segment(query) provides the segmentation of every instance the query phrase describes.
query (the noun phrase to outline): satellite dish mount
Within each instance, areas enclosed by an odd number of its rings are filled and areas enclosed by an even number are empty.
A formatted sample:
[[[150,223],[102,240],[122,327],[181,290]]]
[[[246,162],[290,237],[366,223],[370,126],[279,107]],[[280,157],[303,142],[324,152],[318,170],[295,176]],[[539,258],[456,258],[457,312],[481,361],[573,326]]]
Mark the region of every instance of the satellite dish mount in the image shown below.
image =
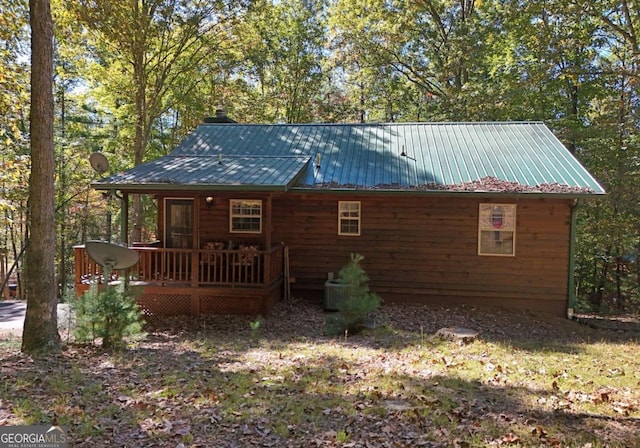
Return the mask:
[[[109,164],[107,158],[101,152],[95,152],[90,155],[89,160],[92,167],[98,174],[103,174],[109,170]]]
[[[104,268],[106,284],[108,286],[112,271],[114,270],[126,269],[136,264],[140,258],[138,253],[124,246],[103,241],[88,241],[84,247],[89,257],[95,262]]]

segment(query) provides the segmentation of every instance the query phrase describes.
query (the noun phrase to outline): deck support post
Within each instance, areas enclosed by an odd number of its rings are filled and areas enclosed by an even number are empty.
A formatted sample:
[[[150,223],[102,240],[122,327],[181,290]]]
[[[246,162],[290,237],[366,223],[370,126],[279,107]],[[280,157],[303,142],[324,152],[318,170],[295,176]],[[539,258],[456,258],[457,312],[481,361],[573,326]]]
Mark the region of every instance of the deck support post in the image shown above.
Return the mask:
[[[128,216],[129,211],[128,204],[129,200],[128,193],[122,193],[121,208],[121,242],[128,246],[128,221],[129,223]]]

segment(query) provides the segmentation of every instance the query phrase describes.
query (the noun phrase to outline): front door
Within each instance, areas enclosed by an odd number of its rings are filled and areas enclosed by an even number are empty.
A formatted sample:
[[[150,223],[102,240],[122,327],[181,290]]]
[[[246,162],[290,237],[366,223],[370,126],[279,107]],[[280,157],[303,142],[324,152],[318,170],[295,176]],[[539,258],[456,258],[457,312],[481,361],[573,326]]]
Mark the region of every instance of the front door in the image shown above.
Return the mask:
[[[193,199],[185,198],[165,198],[165,248],[192,249],[194,246],[194,221],[193,217],[194,213]]]

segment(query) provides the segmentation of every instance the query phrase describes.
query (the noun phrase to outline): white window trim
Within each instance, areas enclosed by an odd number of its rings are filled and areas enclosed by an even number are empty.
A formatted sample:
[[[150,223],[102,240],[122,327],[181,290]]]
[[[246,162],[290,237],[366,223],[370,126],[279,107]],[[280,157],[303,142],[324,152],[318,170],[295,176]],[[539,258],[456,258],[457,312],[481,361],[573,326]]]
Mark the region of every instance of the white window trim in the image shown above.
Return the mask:
[[[482,256],[515,257],[516,249],[516,204],[479,203],[478,230],[478,255]],[[511,253],[498,253],[482,252],[482,232],[490,232],[512,232],[513,236],[512,247]],[[491,216],[488,216],[495,207],[503,207],[505,210],[505,222],[500,225],[499,230],[491,224]]]
[[[243,233],[258,234],[262,233],[263,219],[263,207],[262,200],[256,199],[229,199],[229,233]],[[234,203],[238,202],[250,202],[259,204],[260,208],[260,215],[250,215],[234,214],[233,209]],[[233,230],[233,219],[236,218],[247,218],[245,217],[259,218],[259,230]]]
[[[362,217],[361,206],[361,201],[338,201],[338,235],[343,236],[360,236],[361,234]],[[342,211],[342,204],[357,204],[358,208],[358,217],[347,217],[343,218],[341,215]],[[342,228],[341,224],[343,220],[357,221],[358,229],[357,233],[349,232],[342,232],[341,229]]]

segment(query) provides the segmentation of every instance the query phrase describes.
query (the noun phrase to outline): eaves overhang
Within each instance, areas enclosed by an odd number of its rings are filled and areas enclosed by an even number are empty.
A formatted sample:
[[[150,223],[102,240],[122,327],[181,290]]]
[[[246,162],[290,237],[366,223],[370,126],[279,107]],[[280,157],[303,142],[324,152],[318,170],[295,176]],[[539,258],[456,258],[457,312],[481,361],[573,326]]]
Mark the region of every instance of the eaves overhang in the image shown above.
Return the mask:
[[[290,185],[241,185],[209,184],[188,185],[184,184],[154,183],[140,184],[133,183],[131,184],[106,184],[94,183],[90,185],[95,189],[102,191],[123,191],[138,192],[175,191],[188,191],[199,192],[222,191],[262,191],[285,192],[290,189]]]

